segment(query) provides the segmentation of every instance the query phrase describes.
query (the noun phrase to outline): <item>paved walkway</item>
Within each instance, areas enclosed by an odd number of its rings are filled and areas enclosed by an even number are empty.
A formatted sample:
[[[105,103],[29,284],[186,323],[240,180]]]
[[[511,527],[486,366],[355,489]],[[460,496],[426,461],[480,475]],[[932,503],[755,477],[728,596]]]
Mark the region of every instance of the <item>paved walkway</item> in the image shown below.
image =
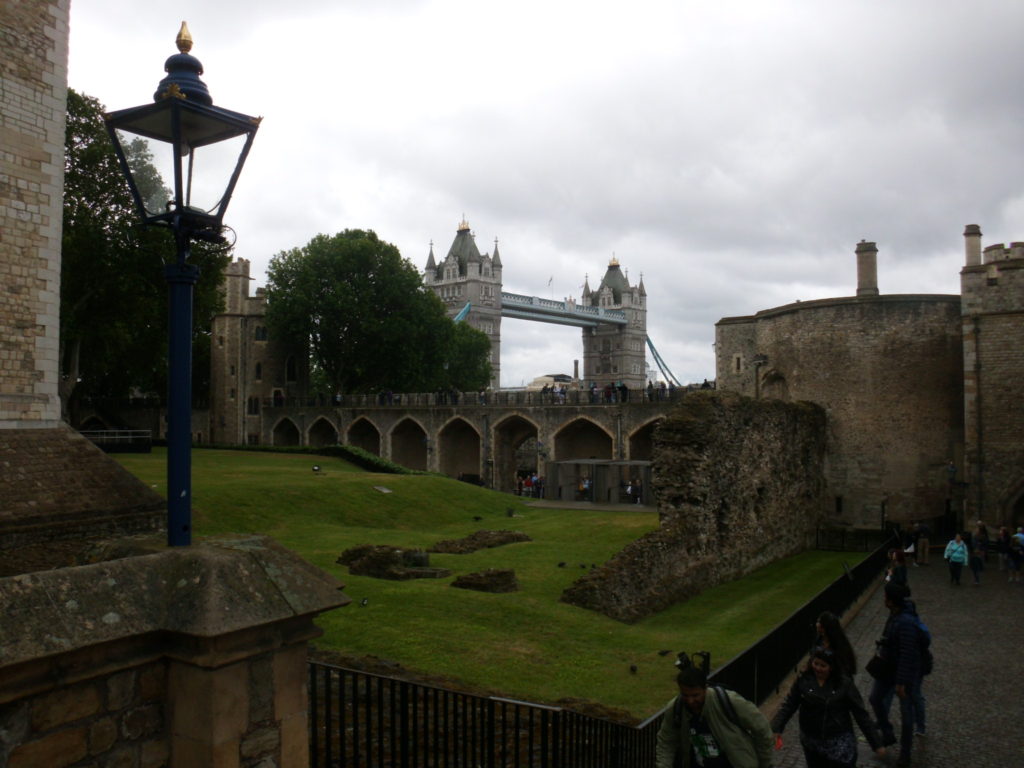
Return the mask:
[[[978,586],[973,586],[971,572],[965,568],[959,588],[951,585],[944,560],[933,549],[930,566],[910,567],[909,580],[917,610],[932,632],[935,670],[925,681],[927,736],[915,738],[912,765],[918,768],[1013,768],[1024,765],[1021,725],[1024,720],[1024,654],[1021,643],[1024,632],[1024,583],[1007,583],[1007,573],[1000,572],[993,554]],[[847,628],[861,670],[874,651],[874,642],[883,628],[887,614],[881,589],[871,596]],[[787,725],[783,749],[776,758],[780,768],[802,768],[805,764],[798,736],[797,715]],[[895,765],[898,748],[890,748],[885,759],[877,758],[857,731],[861,741],[859,766],[875,767]],[[856,679],[866,704],[871,680],[862,670]],[[890,716],[899,734],[899,705],[895,701]]]

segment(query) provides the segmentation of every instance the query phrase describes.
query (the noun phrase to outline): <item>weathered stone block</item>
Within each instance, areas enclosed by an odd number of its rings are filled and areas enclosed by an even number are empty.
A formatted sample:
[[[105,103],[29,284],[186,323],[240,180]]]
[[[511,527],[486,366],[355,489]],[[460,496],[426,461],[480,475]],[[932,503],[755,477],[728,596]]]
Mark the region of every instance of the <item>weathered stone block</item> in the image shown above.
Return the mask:
[[[139,768],[166,768],[169,758],[169,749],[167,743],[162,739],[146,741],[141,747],[140,754]]]
[[[89,754],[95,756],[107,751],[112,747],[117,738],[118,730],[116,722],[113,718],[107,717],[96,721],[91,724],[89,728]]]
[[[39,733],[50,731],[56,727],[98,713],[101,708],[100,696],[96,685],[90,684],[61,689],[41,697],[32,703],[31,722],[33,731]]]
[[[280,744],[280,735],[277,727],[264,727],[255,730],[245,736],[242,740],[240,748],[240,754],[242,758],[248,760],[266,756],[277,751]]]
[[[83,726],[54,732],[40,739],[23,744],[13,750],[8,759],[7,768],[64,768],[86,757],[87,753],[87,732]]]
[[[133,700],[137,675],[135,670],[129,670],[112,676],[107,680],[106,691],[106,706],[108,711],[119,711],[131,705]]]

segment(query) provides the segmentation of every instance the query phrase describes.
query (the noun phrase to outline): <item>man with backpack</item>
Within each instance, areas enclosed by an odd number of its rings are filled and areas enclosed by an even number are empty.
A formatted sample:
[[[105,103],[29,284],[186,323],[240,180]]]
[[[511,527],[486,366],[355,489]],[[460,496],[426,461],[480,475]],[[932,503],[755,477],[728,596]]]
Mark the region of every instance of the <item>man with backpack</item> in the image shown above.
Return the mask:
[[[732,691],[707,684],[707,662],[702,666],[690,664],[685,656],[681,654],[677,682],[680,694],[670,703],[663,717],[657,740],[656,768],[771,768],[773,757],[773,736],[769,722],[754,704]]]
[[[889,719],[889,711],[894,693],[899,698],[901,718],[900,751],[897,766],[910,766],[914,725],[918,720],[917,707],[922,677],[928,667],[925,662],[930,656],[930,638],[909,600],[910,590],[905,584],[890,582],[885,585],[885,603],[890,612],[882,636],[877,642],[876,657],[867,667],[874,680],[869,699],[885,746],[896,742],[893,726]],[[923,711],[919,728],[923,730]]]

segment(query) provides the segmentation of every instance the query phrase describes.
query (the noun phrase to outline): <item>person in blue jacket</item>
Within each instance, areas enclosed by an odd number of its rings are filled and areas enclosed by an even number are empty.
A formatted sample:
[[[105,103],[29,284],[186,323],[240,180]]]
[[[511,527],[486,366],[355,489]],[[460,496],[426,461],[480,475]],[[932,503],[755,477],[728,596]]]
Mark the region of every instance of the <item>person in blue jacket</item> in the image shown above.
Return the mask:
[[[895,743],[894,727],[888,718],[893,693],[899,698],[901,719],[900,749],[897,767],[910,766],[914,726],[917,719],[916,711],[917,691],[922,675],[922,658],[919,631],[912,605],[907,605],[910,591],[906,585],[891,582],[885,585],[885,604],[890,612],[881,637],[877,642],[877,654],[884,662],[885,670],[875,675],[869,699],[884,746]]]
[[[949,565],[951,584],[959,586],[963,567],[968,561],[968,551],[967,546],[963,539],[962,535],[958,532],[953,540],[948,543],[944,553],[944,557],[947,561]]]

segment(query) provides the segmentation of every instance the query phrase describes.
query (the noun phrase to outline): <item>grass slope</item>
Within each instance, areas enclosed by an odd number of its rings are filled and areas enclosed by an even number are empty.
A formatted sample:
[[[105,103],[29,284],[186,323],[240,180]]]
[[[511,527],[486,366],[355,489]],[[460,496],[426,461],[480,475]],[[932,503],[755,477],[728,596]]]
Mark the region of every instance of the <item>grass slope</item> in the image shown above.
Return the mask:
[[[588,699],[646,718],[671,697],[674,652],[709,650],[716,666],[747,647],[842,572],[843,553],[809,552],[777,563],[633,625],[625,625],[604,616],[559,602],[560,593],[591,565],[603,563],[632,540],[657,527],[657,513],[649,509],[610,512],[529,508],[517,498],[435,476],[373,474],[334,458],[221,450],[193,451],[194,526],[198,536],[232,532],[252,532],[270,535],[314,564],[342,579],[353,604],[320,617],[324,633],[317,646],[355,656],[374,655],[432,675],[458,678],[473,686],[532,701],[553,702],[566,697]],[[481,529],[511,529],[525,532],[534,540],[464,555],[431,554],[431,565],[450,568],[456,576],[488,568],[515,568],[521,591],[498,595],[450,588],[451,579],[395,582],[351,575],[334,561],[345,549],[362,543],[426,548],[441,539],[460,538]],[[159,448],[149,455],[117,455],[128,470],[165,493],[165,452]],[[738,536],[737,546],[757,545]],[[310,470],[314,462],[323,468],[318,475]]]

